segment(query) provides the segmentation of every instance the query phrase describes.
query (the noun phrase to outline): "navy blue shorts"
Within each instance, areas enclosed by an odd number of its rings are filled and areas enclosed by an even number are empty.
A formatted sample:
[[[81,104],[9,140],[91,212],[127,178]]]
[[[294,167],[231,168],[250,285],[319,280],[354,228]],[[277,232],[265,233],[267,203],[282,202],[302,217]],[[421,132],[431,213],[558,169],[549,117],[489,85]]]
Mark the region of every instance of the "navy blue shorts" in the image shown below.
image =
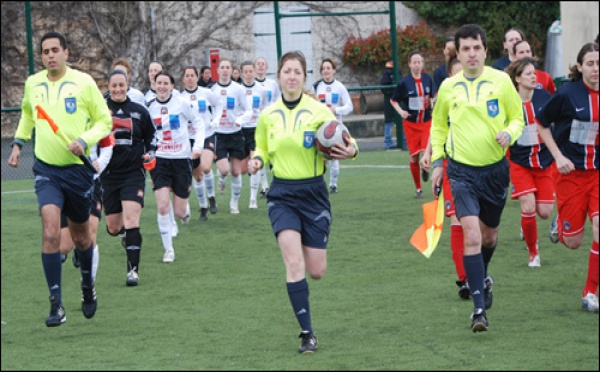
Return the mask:
[[[233,133],[224,134],[218,133],[215,134],[216,159],[217,161],[224,158],[236,158],[240,160],[244,159],[246,157],[244,147],[245,149],[245,141],[244,136],[241,130],[240,131]]]
[[[291,229],[300,232],[303,245],[318,248],[326,248],[332,222],[331,209],[327,187],[322,176],[301,180],[285,180],[274,178],[267,196],[268,200],[268,213],[275,236],[282,230]]]
[[[43,206],[50,204],[57,205],[66,216],[75,223],[83,223],[88,221],[92,204],[92,199],[94,188],[94,184],[93,173],[85,165],[52,166],[37,159],[34,163],[33,170],[35,178],[35,190],[38,201],[38,208],[41,210]]]
[[[456,162],[448,158],[447,175],[449,179],[455,206],[456,216],[459,219],[464,216],[478,216],[481,221],[490,228],[494,228],[499,226],[501,216],[507,200],[510,180],[509,171],[509,161],[505,157],[502,160],[489,166],[477,167],[470,166]]]
[[[102,185],[99,178],[96,178],[94,182],[94,190],[92,198],[92,206],[90,214],[96,216],[100,221],[102,214]],[[67,217],[63,210],[61,213],[61,223],[60,227],[63,228],[68,227]]]
[[[191,159],[169,159],[157,157],[156,160],[157,160],[155,168],[150,172],[153,184],[153,191],[165,187],[169,187],[173,192],[177,196],[184,199],[188,198],[191,192],[192,172],[192,164]]]

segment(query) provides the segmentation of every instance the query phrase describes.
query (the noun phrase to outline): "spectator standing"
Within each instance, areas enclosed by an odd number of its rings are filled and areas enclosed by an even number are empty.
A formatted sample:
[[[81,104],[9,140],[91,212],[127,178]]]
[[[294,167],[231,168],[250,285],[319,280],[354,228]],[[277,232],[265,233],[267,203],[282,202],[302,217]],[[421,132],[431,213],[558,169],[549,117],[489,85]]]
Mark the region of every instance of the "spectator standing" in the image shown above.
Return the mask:
[[[397,147],[394,143],[392,136],[394,126],[398,130],[395,122],[396,112],[390,102],[391,97],[394,91],[394,88],[381,89],[383,95],[384,117],[384,144],[386,151]],[[393,85],[394,83],[393,61],[388,61],[385,66],[383,74],[380,80],[380,85]]]

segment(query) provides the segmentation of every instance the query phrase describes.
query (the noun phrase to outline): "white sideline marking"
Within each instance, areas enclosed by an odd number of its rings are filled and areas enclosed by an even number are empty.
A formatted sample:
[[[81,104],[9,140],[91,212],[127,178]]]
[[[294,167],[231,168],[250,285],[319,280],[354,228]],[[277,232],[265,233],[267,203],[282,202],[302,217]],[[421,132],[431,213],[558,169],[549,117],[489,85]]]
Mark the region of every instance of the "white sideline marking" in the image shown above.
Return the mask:
[[[351,169],[349,168],[356,169],[363,168],[370,169],[368,168],[390,169],[406,169],[410,167],[403,165],[340,165],[340,168],[345,169]],[[36,191],[33,189],[28,189],[24,190],[4,191],[0,193],[3,195],[13,194],[26,193],[30,193]],[[150,180],[147,182],[151,182]]]
[[[36,190],[32,189],[28,189],[30,190],[23,190],[7,191],[1,193],[3,194],[10,194],[27,193],[33,192]]]

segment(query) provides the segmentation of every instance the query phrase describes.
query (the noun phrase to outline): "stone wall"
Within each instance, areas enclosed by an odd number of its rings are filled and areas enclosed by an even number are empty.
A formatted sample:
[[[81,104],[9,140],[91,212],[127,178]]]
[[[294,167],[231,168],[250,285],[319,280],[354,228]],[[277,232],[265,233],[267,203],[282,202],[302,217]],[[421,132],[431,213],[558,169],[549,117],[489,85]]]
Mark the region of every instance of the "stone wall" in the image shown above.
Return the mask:
[[[70,51],[69,64],[93,75],[102,91],[106,91],[106,79],[112,60],[119,56],[128,57],[133,66],[133,85],[144,92],[149,85],[146,72],[148,63],[154,59],[160,59],[177,80],[184,65],[205,65],[205,50],[216,47],[221,48],[221,58],[227,58],[237,62],[254,59],[253,11],[257,9],[274,7],[271,1],[225,2],[208,1],[200,2],[146,1],[112,2],[96,1],[30,2],[35,72],[43,69],[39,55],[39,40],[46,31],[59,31],[67,37]],[[7,1],[2,3],[1,12],[2,29],[1,36],[1,104],[3,108],[19,107],[23,94],[23,87],[29,72],[25,2]],[[319,66],[322,58],[329,57],[339,61],[337,78],[348,87],[359,86],[362,79],[341,63],[343,45],[350,34],[364,38],[375,32],[389,27],[389,14],[312,17],[313,66]],[[300,3],[317,13],[385,10],[389,9],[389,1],[361,2],[332,2],[310,1]],[[12,137],[21,112],[2,110],[2,137]],[[420,20],[413,11],[396,2],[396,19],[400,27],[416,23]],[[378,71],[365,79],[375,83],[379,81]],[[280,2],[280,6],[293,6],[296,2]]]

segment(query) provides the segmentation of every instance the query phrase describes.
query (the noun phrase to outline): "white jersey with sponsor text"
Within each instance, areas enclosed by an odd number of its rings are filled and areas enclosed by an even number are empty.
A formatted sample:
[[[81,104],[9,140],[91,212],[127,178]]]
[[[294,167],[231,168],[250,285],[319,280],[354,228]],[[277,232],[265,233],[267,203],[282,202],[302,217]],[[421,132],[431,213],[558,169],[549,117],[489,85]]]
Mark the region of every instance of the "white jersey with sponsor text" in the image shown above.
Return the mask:
[[[262,80],[255,78],[256,81],[263,86],[264,86],[267,91],[268,96],[269,100],[267,106],[275,102],[281,97],[281,93],[278,82],[276,80],[269,78],[265,78]]]
[[[257,126],[258,118],[262,110],[269,105],[269,99],[267,90],[261,85],[255,81],[251,86],[246,86],[242,81],[241,85],[245,93],[247,111],[241,116],[239,120],[241,123],[243,128],[254,128]]]
[[[156,127],[156,139],[157,145],[156,156],[163,158],[174,159],[191,158],[191,152],[190,139],[204,138],[204,122],[200,116],[196,117],[192,112],[189,105],[179,97],[171,95],[167,102],[159,102],[156,98],[149,102],[149,108],[150,115]],[[188,129],[188,122],[192,122],[195,127],[195,136],[190,136]],[[201,145],[200,150],[204,146],[201,140]]]
[[[221,113],[222,110],[220,106],[221,104],[218,96],[208,88],[198,86],[196,90],[190,91],[186,89],[182,90],[180,97],[189,105],[192,112],[195,116],[200,116],[205,124],[205,129],[204,138],[207,138],[214,134],[214,128],[211,124],[216,116],[218,117],[217,113]],[[191,136],[195,134],[193,125],[188,127]]]
[[[247,110],[245,93],[240,84],[230,81],[228,85],[222,85],[217,81],[210,89],[219,97],[221,104],[221,113],[215,113],[218,117],[212,122],[217,125],[214,128],[215,132],[221,134],[229,134],[241,131],[240,116]]]

